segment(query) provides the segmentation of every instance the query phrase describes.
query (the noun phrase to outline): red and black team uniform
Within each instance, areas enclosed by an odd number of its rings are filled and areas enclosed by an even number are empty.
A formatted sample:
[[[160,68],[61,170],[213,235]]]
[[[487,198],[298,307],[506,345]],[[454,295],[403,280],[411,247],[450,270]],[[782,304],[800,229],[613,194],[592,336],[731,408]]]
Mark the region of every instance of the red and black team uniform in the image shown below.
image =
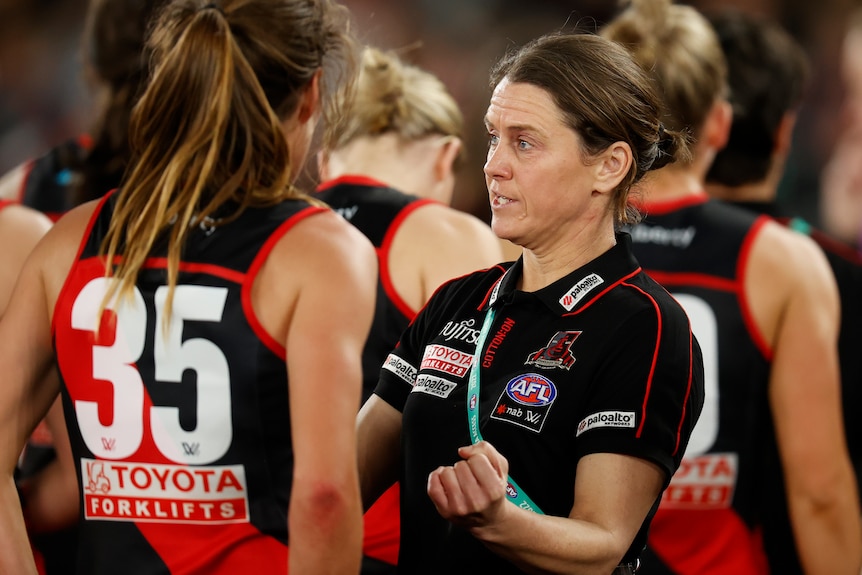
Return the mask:
[[[704,407],[680,467],[666,491],[652,525],[640,572],[646,575],[751,575],[768,573],[762,537],[765,490],[774,489],[776,484],[762,473],[778,457],[767,394],[772,351],[754,325],[744,293],[744,272],[751,244],[768,218],[699,195],[684,200],[644,206],[645,219],[631,230],[634,253],[647,272],[670,291],[687,312],[703,353],[706,391]]]
[[[862,276],[862,256],[853,248],[820,231],[801,219],[784,215],[776,203],[742,202],[732,202],[740,207],[772,217],[780,223],[812,238],[821,248],[830,264],[838,286],[841,303],[841,326],[838,343],[845,431],[848,447],[857,478],[857,487],[862,493],[862,420],[858,416],[862,406],[862,356],[859,352],[862,347]],[[792,533],[779,461],[775,459],[773,467],[764,471],[775,478],[762,495],[770,510],[764,513],[764,539],[772,573],[794,575],[803,575]]]
[[[374,320],[363,352],[363,402],[371,395],[377,383],[381,367],[392,349],[417,312],[400,297],[392,283],[388,256],[392,240],[407,216],[420,207],[436,202],[403,193],[365,176],[349,175],[325,182],[318,187],[317,197],[328,204],[366,235],[375,247],[378,256],[379,274]],[[398,557],[400,524],[398,500],[400,488],[395,484],[364,515],[364,535],[363,552],[366,557],[362,572],[368,574],[385,571],[386,565],[375,565],[375,560],[394,567]]]
[[[287,201],[271,208],[246,209],[238,219],[223,226],[196,228],[185,247],[168,324],[166,313],[166,259],[157,247],[141,272],[133,293],[110,304],[99,326],[95,321],[107,287],[104,260],[96,255],[110,222],[115,195],[103,199],[92,219],[76,260],[57,301],[52,322],[57,361],[63,381],[64,407],[79,478],[82,520],[79,535],[78,572],[84,574],[186,574],[287,573],[287,512],[293,468],[285,348],[264,331],[251,306],[251,287],[256,275],[275,243],[299,220],[326,210],[301,201]]]
[[[542,290],[530,294],[516,289],[523,261],[506,263],[443,284],[412,323],[384,365],[375,393],[403,413],[401,482],[402,520],[399,572],[407,574],[521,573],[470,535],[439,516],[426,492],[428,474],[439,466],[458,462],[457,448],[471,443],[467,409],[478,408],[478,429],[510,461],[510,495],[527,494],[543,513],[566,517],[572,509],[577,461],[590,453],[611,452],[636,456],[657,463],[670,477],[677,468],[704,398],[700,351],[683,310],[666,292],[643,272],[631,254],[628,234],[617,234],[617,245],[600,257]],[[651,513],[624,558],[624,563],[636,563],[645,542]],[[468,382],[473,364],[480,369],[481,389],[468,406]],[[496,314],[487,329],[482,326],[490,309]],[[487,343],[476,349],[483,333]]]

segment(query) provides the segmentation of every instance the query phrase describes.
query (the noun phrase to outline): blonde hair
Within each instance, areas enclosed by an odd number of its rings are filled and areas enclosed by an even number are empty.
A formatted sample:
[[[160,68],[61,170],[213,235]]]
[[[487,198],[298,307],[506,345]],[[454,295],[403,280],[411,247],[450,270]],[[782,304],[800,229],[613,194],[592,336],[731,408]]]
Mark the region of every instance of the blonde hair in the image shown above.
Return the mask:
[[[361,65],[351,110],[341,118],[336,130],[332,149],[339,149],[359,137],[395,133],[405,140],[412,141],[434,134],[461,137],[463,128],[463,117],[458,105],[441,80],[429,72],[404,62],[396,53],[366,46],[362,55]]]
[[[642,68],[650,74],[664,100],[665,107],[663,121],[670,129],[690,131],[696,137],[715,101],[727,95],[727,69],[720,42],[708,20],[693,7],[672,4],[671,0],[631,0],[630,5],[600,31],[601,35],[617,42],[627,48]]]
[[[116,294],[129,296],[146,259],[157,244],[167,243],[169,295],[165,307],[169,318],[182,249],[192,228],[217,216],[221,224],[234,220],[247,207],[272,205],[286,199],[304,197],[292,184],[295,175],[281,121],[296,110],[301,94],[320,70],[324,116],[339,108],[355,71],[355,46],[349,34],[346,9],[329,0],[225,0],[218,5],[199,0],[174,0],[162,12],[146,46],[153,66],[150,84],[133,110],[130,128],[133,158],[128,177],[119,191],[110,225],[101,249],[107,260],[106,274],[118,278],[103,301],[103,307]]]

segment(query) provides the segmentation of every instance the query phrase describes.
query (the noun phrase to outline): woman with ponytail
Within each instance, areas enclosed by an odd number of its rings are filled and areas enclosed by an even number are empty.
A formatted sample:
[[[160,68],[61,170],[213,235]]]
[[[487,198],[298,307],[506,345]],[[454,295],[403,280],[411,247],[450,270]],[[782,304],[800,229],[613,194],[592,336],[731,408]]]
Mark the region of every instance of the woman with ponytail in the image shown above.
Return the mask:
[[[61,390],[80,489],[81,514],[77,572],[90,574],[336,573],[357,573],[361,556],[361,512],[356,466],[354,418],[361,392],[361,352],[371,322],[376,281],[376,259],[370,243],[342,218],[295,187],[298,168],[305,161],[318,120],[342,108],[355,73],[355,53],[345,9],[329,0],[173,0],[159,14],[147,42],[148,84],[131,113],[129,165],[117,191],[73,209],[59,221],[29,259],[0,328],[0,368],[6,376],[0,397],[0,453],[8,479],[0,491],[0,572],[35,573],[10,473],[23,442]],[[62,387],[41,383],[41,375],[56,364]]]

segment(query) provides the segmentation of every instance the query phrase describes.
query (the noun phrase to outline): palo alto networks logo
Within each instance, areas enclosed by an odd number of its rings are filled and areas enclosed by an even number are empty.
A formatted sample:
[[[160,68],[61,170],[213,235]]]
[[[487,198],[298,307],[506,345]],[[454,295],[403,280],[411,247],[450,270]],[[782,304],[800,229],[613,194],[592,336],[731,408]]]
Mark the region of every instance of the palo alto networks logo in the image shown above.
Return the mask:
[[[635,413],[626,411],[603,411],[589,415],[580,422],[577,429],[576,437],[591,429],[608,427],[617,428],[635,428]]]
[[[85,489],[92,493],[98,493],[107,494],[111,489],[111,483],[104,470],[104,463],[99,461],[91,461],[86,463],[87,483]]]
[[[582,299],[594,288],[604,283],[603,278],[596,274],[592,273],[582,279],[572,287],[569,291],[560,298],[559,302],[567,311],[571,311],[577,304]]]

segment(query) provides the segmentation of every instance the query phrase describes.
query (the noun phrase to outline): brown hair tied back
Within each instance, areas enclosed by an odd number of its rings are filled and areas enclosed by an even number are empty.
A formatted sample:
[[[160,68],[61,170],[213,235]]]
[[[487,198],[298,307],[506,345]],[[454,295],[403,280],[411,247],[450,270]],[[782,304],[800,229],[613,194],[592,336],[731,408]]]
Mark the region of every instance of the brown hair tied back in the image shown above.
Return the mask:
[[[119,279],[104,300],[108,303],[115,293],[130,295],[142,265],[158,241],[167,245],[169,295],[166,310],[168,316],[183,246],[197,223],[217,216],[224,225],[248,207],[272,205],[290,198],[308,198],[292,185],[296,175],[282,122],[295,111],[310,82],[320,72],[321,110],[325,119],[333,115],[350,90],[356,67],[355,43],[350,33],[347,9],[332,0],[223,0],[215,11],[196,0],[172,0],[161,13],[147,43],[152,70],[150,82],[133,111],[130,126],[133,162],[118,194],[111,223],[101,250],[109,263],[122,254],[114,275]]]
[[[649,170],[656,170],[676,161],[688,161],[690,150],[688,146],[690,143],[688,136],[675,131],[671,131],[666,128],[663,123],[659,123],[658,136],[655,148],[656,152]]]

